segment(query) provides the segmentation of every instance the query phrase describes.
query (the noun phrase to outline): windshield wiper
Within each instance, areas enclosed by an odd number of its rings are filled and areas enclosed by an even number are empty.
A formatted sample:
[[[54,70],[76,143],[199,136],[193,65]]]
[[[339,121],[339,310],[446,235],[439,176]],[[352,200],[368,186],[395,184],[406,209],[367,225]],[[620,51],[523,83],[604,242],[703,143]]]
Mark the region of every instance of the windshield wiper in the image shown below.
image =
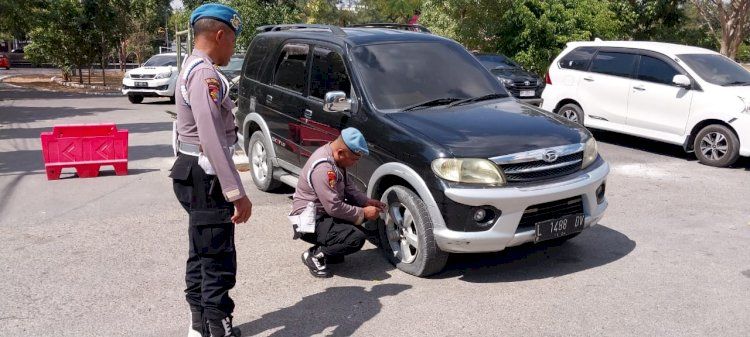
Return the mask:
[[[402,111],[408,111],[415,110],[420,108],[424,108],[433,106],[444,105],[457,101],[458,101],[462,100],[458,98],[449,97],[447,98],[440,98],[431,100],[414,105],[408,107],[403,109]]]
[[[736,81],[728,83],[727,83],[722,86],[731,86],[736,85],[745,86],[750,85],[750,82],[742,81]]]
[[[456,101],[450,104],[449,107],[475,102],[480,101],[498,98],[502,98],[509,97],[505,94],[499,93],[492,93],[485,95]]]

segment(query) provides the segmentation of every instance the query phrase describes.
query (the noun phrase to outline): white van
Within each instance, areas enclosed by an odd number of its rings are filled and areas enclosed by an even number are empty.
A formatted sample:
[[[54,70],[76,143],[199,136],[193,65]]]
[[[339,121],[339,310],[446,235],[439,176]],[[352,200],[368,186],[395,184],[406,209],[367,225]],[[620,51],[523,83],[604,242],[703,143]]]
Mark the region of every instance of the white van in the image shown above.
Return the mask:
[[[148,59],[141,67],[128,71],[123,78],[122,89],[122,93],[128,96],[129,101],[136,104],[142,102],[145,97],[169,97],[174,104],[174,96],[177,77],[179,75],[177,67],[177,57],[176,53],[165,53],[155,55]]]
[[[547,85],[542,95],[544,109],[557,113],[568,119],[592,128],[619,132],[680,145],[687,151],[694,151],[698,159],[706,165],[722,167],[730,166],[741,156],[750,156],[750,73],[737,63],[711,50],[688,46],[654,42],[620,41],[597,41],[588,42],[571,42],[553,62],[546,76]]]

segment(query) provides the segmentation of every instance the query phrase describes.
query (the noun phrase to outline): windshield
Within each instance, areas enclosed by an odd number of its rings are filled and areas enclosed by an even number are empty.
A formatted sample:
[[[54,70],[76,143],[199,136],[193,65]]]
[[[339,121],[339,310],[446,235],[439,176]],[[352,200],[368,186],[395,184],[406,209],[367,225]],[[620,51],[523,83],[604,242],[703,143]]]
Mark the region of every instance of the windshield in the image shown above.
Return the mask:
[[[176,66],[176,55],[155,55],[148,60],[144,63],[143,67],[150,67],[171,66]]]
[[[413,43],[415,42],[360,46],[353,50],[353,55],[372,103],[378,110],[399,110],[428,101],[444,98],[465,99],[495,93],[506,93],[499,83],[486,69],[482,68],[470,54],[459,46],[451,43],[439,42]]]
[[[222,70],[227,71],[233,72],[234,71],[239,71],[241,70],[244,59],[244,57],[232,57],[229,62],[226,66],[220,67]]]
[[[677,56],[682,60],[704,80],[710,83],[723,86],[742,85],[750,84],[750,73],[739,64],[721,55],[713,54],[683,54]]]
[[[510,69],[520,67],[516,63],[506,57],[502,55],[477,55],[477,57],[484,67],[491,70],[496,69]]]

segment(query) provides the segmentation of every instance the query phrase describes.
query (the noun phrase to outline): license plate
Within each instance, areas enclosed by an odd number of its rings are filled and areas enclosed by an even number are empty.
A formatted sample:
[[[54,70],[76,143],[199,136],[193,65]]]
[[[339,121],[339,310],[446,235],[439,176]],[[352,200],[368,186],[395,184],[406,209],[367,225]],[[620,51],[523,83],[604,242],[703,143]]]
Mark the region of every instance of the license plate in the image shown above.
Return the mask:
[[[148,82],[136,82],[138,81],[134,82],[134,86],[137,87],[148,87]]]
[[[535,91],[533,90],[521,90],[520,92],[520,96],[523,97],[533,97],[535,95]]]
[[[574,215],[566,216],[561,218],[543,221],[535,224],[536,228],[536,233],[535,242],[538,242],[553,239],[572,234],[582,231],[584,226],[584,214],[576,214]]]

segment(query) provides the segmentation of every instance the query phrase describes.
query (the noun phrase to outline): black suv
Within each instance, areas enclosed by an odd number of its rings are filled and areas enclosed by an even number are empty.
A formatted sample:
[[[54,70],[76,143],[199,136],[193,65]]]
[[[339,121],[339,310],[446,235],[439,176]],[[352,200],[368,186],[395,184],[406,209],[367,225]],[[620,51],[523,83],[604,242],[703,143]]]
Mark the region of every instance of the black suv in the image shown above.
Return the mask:
[[[345,28],[316,25],[265,26],[250,44],[243,67],[237,116],[240,139],[251,161],[253,182],[260,190],[268,191],[283,183],[295,187],[300,170],[315,149],[335,139],[343,127],[357,127],[369,142],[370,153],[348,172],[351,179],[371,196],[388,204],[388,212],[369,228],[377,227],[382,251],[391,262],[407,273],[422,277],[442,270],[449,253],[492,252],[529,242],[569,239],[600,220],[607,206],[604,190],[609,167],[597,154],[596,143],[587,129],[510,97],[491,73],[463,47],[452,40],[425,33],[379,28]]]
[[[541,95],[545,86],[545,81],[535,74],[525,70],[521,66],[511,59],[504,55],[500,54],[474,53],[475,57],[494,75],[500,80],[511,95],[526,103],[541,106],[542,100]]]

